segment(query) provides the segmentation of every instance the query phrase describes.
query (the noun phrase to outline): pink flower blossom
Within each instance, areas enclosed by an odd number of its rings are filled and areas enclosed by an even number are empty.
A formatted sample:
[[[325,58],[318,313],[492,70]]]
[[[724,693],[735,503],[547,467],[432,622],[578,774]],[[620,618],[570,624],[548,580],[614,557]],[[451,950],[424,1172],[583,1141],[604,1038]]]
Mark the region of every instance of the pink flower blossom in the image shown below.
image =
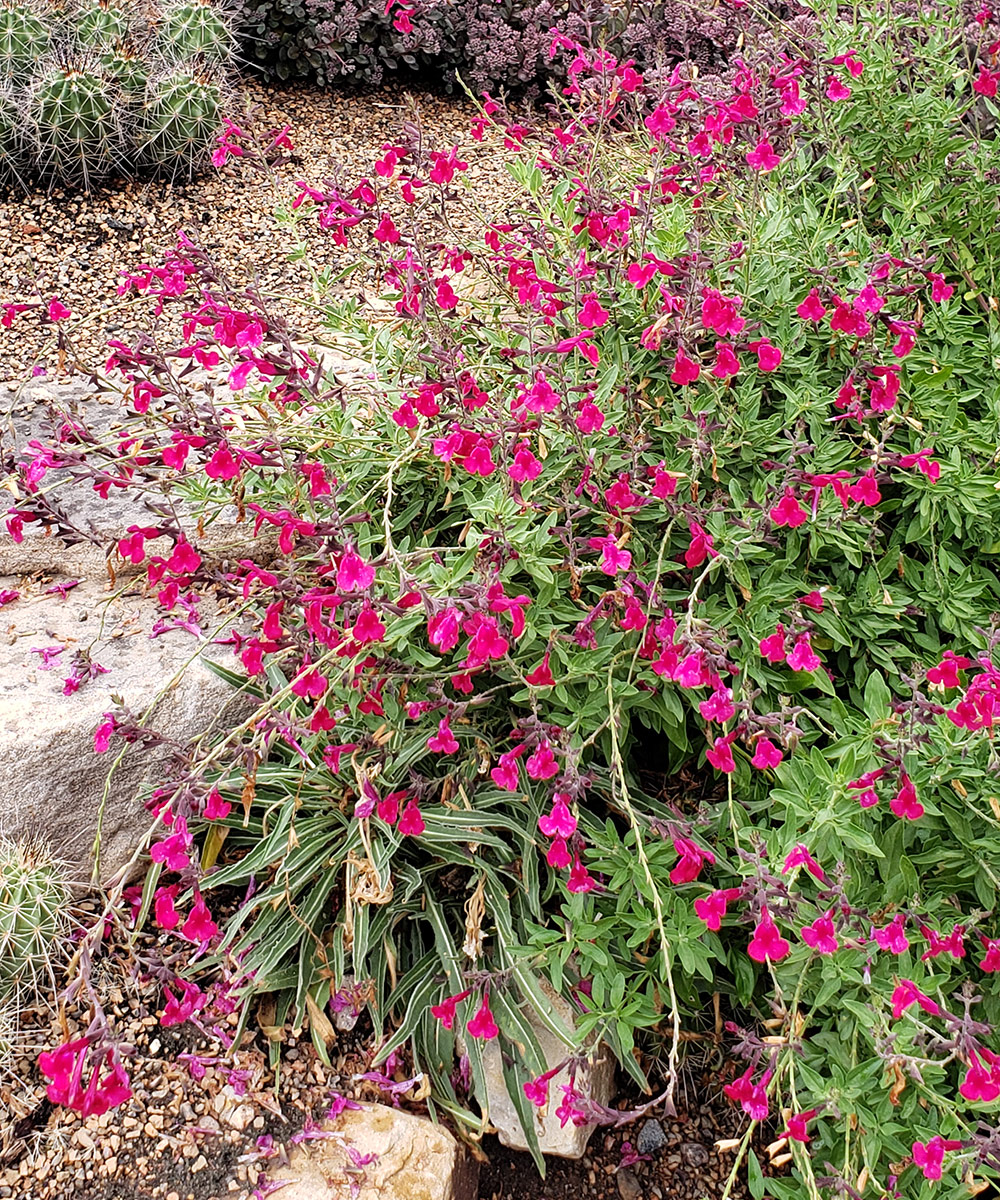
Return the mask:
[[[897,817],[912,820],[918,820],[924,813],[924,808],[918,799],[915,787],[907,775],[903,772],[900,777],[900,787],[896,794],[890,802],[890,808]]]
[[[701,368],[699,363],[686,355],[685,351],[680,347],[676,350],[674,367],[670,377],[671,381],[680,386],[688,385],[697,381],[700,375]]]
[[[717,931],[720,927],[722,919],[726,916],[728,903],[740,895],[740,888],[714,890],[707,897],[696,899],[694,903],[694,910],[699,919],[703,921],[709,930]]]
[[[829,100],[836,102],[849,98],[852,90],[835,75],[830,75],[827,80],[827,85],[825,93]]]
[[[489,1005],[489,994],[487,989],[484,993],[481,1006],[473,1017],[467,1024],[467,1030],[470,1036],[477,1039],[490,1040],[497,1037],[499,1032]]]
[[[71,310],[61,303],[58,298],[52,298],[49,303],[48,308],[48,317],[50,321],[57,322],[68,318],[72,315]]]
[[[471,994],[471,989],[467,989],[459,993],[448,997],[439,1004],[431,1006],[431,1015],[441,1022],[445,1029],[452,1030],[456,1014],[457,1006]]]
[[[806,297],[797,307],[796,312],[801,319],[815,323],[821,321],[826,314],[826,310],[819,296],[818,289],[813,287]]]
[[[760,653],[768,662],[775,664],[783,662],[786,657],[785,646],[787,642],[783,625],[779,623],[775,632],[761,640],[759,644]]]
[[[556,793],[551,810],[547,815],[542,815],[539,819],[538,824],[541,831],[547,837],[557,837],[565,840],[571,837],[577,828],[577,820],[570,810],[562,793]]]
[[[526,760],[526,769],[529,777],[535,780],[542,780],[551,778],[558,773],[559,768],[549,742],[543,739],[530,757]]]
[[[540,664],[525,676],[525,680],[529,685],[534,687],[553,686],[555,681],[550,669],[549,663],[550,659],[550,652],[547,650]]]
[[[943,1158],[946,1151],[961,1149],[964,1144],[959,1140],[943,1139],[940,1135],[936,1135],[926,1143],[916,1142],[912,1143],[913,1164],[920,1168],[925,1177],[929,1180],[940,1180],[942,1176]]]
[[[582,862],[578,854],[574,854],[573,864],[567,884],[567,889],[572,893],[576,894],[588,892],[597,886],[596,881]]]
[[[407,836],[417,837],[423,834],[425,830],[425,824],[416,799],[411,799],[406,806],[401,816],[397,827],[400,833]]]
[[[905,917],[902,913],[896,915],[890,923],[882,928],[873,926],[871,930],[871,936],[882,950],[896,955],[900,955],[909,948],[909,941],[904,931]]]
[[[349,549],[343,555],[338,566],[337,577],[337,587],[340,592],[351,592],[368,588],[372,584],[375,574],[375,568],[365,563],[353,549]]]
[[[761,770],[774,768],[783,761],[783,753],[769,738],[763,737],[757,741],[751,763],[754,767]]]
[[[611,577],[623,570],[628,570],[631,564],[631,553],[619,547],[614,538],[610,537],[600,538],[589,538],[588,545],[593,549],[599,549],[602,553],[602,558],[600,564],[600,570]]]
[[[820,667],[821,662],[811,646],[810,634],[806,632],[798,636],[791,651],[787,657],[787,664],[795,671],[814,671]]]
[[[825,874],[815,859],[804,844],[798,842],[792,849],[785,858],[781,874],[787,874],[796,867],[802,866],[820,882],[825,882],[826,878]]]
[[[723,1088],[726,1095],[735,1101],[739,1102],[744,1111],[754,1120],[759,1121],[765,1120],[769,1110],[766,1087],[771,1077],[771,1071],[766,1071],[757,1085],[752,1082],[753,1069],[752,1065],[738,1078]]]
[[[218,929],[200,893],[196,889],[195,896],[195,903],[181,930],[181,934],[186,940],[205,945],[218,935]]]
[[[777,526],[786,526],[790,528],[796,528],[808,521],[808,514],[790,488],[786,487],[782,499],[768,512],[773,523]]]
[[[718,771],[729,774],[735,771],[735,763],[732,752],[729,737],[720,737],[715,739],[713,746],[706,750],[706,758]]]
[[[790,943],[782,938],[774,921],[766,907],[762,912],[748,947],[748,955],[757,962],[778,962],[790,953]]]
[[[774,150],[770,141],[765,138],[760,140],[754,149],[747,152],[745,156],[748,164],[755,169],[764,172],[770,171],[777,167],[781,161],[780,157]]]
[[[716,860],[713,853],[701,847],[691,839],[683,837],[674,837],[673,847],[680,857],[678,862],[671,871],[669,877],[672,883],[676,885],[693,882],[698,879],[704,864],[714,865]]]
[[[975,1052],[969,1051],[969,1068],[959,1088],[960,1095],[971,1102],[991,1103],[1000,1096],[1000,1081],[997,1077],[996,1063],[990,1072],[981,1064]]]
[[[832,954],[839,948],[831,915],[832,909],[822,916],[817,918],[812,924],[801,929],[801,934],[803,941],[821,955]]]
[[[583,302],[578,317],[581,326],[588,328],[600,328],[608,322],[610,314],[601,305],[595,292],[589,292],[582,297]]]
[[[907,1009],[916,1002],[924,1012],[935,1016],[940,1014],[940,1007],[934,1000],[919,989],[912,981],[903,979],[894,989],[891,998],[893,1019],[899,1020]]]
[[[447,716],[439,721],[438,732],[427,739],[427,747],[436,753],[451,754],[459,749],[459,744],[450,727],[449,720]]]

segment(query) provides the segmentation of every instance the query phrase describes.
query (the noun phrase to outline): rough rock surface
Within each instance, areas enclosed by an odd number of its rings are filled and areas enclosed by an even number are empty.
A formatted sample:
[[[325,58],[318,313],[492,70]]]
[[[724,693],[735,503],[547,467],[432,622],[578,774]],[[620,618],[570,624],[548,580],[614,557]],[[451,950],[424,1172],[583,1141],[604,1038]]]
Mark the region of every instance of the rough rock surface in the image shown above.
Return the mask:
[[[573,1159],[583,1157],[595,1125],[576,1126],[569,1121],[562,1127],[555,1113],[563,1097],[562,1086],[570,1084],[569,1071],[565,1067],[550,1080],[548,1104],[544,1110],[535,1109],[535,1130],[541,1150],[544,1154]],[[510,1099],[504,1078],[499,1046],[496,1040],[486,1043],[483,1053],[490,1121],[496,1129],[501,1144],[517,1150],[527,1150],[528,1146],[516,1111]],[[575,1091],[606,1107],[612,1098],[615,1066],[609,1047],[603,1044],[592,1048],[591,1066],[578,1069],[574,1082]],[[525,1015],[533,1029],[546,1063],[546,1070],[550,1070],[567,1057],[567,1046],[540,1024],[535,1014],[526,1008]],[[572,1010],[543,980],[542,987],[552,1007],[567,1026],[574,1027]]]
[[[291,1151],[289,1165],[269,1171],[272,1180],[285,1184],[277,1194],[284,1200],[342,1200],[349,1196],[362,1200],[476,1200],[479,1166],[447,1130],[419,1117],[381,1105],[364,1105],[360,1110],[346,1110],[336,1120],[323,1123],[322,1128],[329,1136],[311,1139]]]
[[[162,615],[155,601],[144,597],[138,580],[127,581],[110,597],[96,580],[84,580],[61,599],[44,580],[0,578],[0,589],[15,587],[21,597],[0,609],[0,834],[42,833],[67,863],[73,883],[87,885],[94,867],[93,845],[109,770],[123,743],[114,740],[107,754],[95,755],[92,734],[119,695],[136,716],[153,706],[149,726],[183,743],[200,735],[245,704],[243,695],[203,666],[202,655],[223,618],[202,602],[203,638],[182,629],[172,629],[152,639],[150,630]],[[163,748],[147,750],[132,745],[112,775],[104,808],[99,875],[107,882],[129,862],[150,819],[139,794],[144,783],[152,780],[166,753]],[[81,649],[108,671],[86,682],[73,695],[62,694],[72,658]],[[227,648],[211,646],[212,657],[226,663]]]

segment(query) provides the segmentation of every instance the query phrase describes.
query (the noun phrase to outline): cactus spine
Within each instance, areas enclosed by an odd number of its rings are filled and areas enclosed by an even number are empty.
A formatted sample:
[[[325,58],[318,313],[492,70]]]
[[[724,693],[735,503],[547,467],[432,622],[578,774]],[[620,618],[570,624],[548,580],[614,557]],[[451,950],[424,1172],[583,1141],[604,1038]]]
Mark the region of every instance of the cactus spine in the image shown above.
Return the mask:
[[[27,840],[15,841],[0,838],[0,1005],[12,998],[20,987],[31,985],[51,962],[53,947],[64,928],[68,890],[59,868],[49,853],[38,843]]]

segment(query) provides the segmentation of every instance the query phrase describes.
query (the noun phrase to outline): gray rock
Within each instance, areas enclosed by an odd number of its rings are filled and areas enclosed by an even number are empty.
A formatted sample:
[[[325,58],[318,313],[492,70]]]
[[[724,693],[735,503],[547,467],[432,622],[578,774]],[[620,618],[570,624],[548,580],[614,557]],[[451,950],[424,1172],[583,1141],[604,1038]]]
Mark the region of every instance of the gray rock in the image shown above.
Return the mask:
[[[357,1200],[476,1200],[478,1192],[478,1165],[449,1132],[425,1119],[382,1105],[365,1105],[359,1110],[345,1110],[335,1121],[320,1123],[327,1136],[308,1141],[291,1149],[288,1166],[272,1168],[268,1173],[271,1180],[285,1184],[276,1194],[283,1200],[342,1200],[350,1195]]]
[[[641,1154],[653,1154],[665,1146],[668,1140],[660,1122],[654,1119],[648,1119],[643,1124],[636,1139],[636,1149]]]
[[[564,1068],[550,1080],[548,1105],[542,1110],[534,1109],[536,1133],[541,1151],[545,1154],[573,1159],[581,1159],[596,1125],[575,1126],[571,1121],[562,1126],[556,1112],[563,1094],[560,1088],[570,1082],[568,1069]],[[516,1150],[528,1150],[528,1145],[517,1114],[506,1088],[499,1045],[495,1039],[486,1043],[482,1054],[486,1079],[488,1116],[502,1144]],[[592,1047],[589,1068],[578,1069],[574,1083],[576,1090],[600,1105],[607,1106],[611,1099],[614,1077],[614,1060],[609,1048],[603,1044]],[[540,1024],[535,1013],[525,1010],[525,1015],[532,1027],[549,1071],[567,1057],[568,1047]],[[541,987],[555,1012],[570,1029],[574,1026],[573,1015],[569,1005],[542,980]]]
[[[46,584],[0,577],[0,588],[17,588],[22,597],[0,609],[0,714],[0,834],[42,833],[69,868],[72,882],[87,886],[95,866],[93,846],[103,804],[99,868],[106,883],[127,865],[151,819],[142,802],[142,787],[154,785],[167,752],[132,746],[109,778],[109,770],[123,743],[116,741],[104,755],[94,754],[93,733],[118,694],[136,716],[150,708],[149,727],[184,743],[247,711],[246,698],[203,665],[207,654],[221,663],[232,663],[229,648],[209,645],[226,618],[208,600],[202,601],[203,638],[175,629],[151,639],[152,624],[163,614],[154,600],[145,597],[138,586],[121,588],[110,597],[101,584],[86,579],[64,599],[45,593]],[[67,697],[62,691],[73,654],[82,649],[107,670]],[[62,650],[51,656],[49,670],[35,650]],[[91,619],[81,625],[76,614],[86,605]]]

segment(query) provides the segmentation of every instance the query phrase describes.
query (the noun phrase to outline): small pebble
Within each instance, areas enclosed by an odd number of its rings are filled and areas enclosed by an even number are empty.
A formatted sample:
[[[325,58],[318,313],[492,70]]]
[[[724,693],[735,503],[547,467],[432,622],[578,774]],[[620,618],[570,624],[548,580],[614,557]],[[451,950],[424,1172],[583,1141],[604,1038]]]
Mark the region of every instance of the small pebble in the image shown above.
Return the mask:
[[[617,1186],[621,1200],[640,1200],[642,1193],[642,1185],[634,1172],[627,1168],[623,1168],[617,1172]]]
[[[668,1140],[660,1122],[654,1119],[648,1119],[643,1124],[636,1139],[636,1148],[640,1154],[654,1154],[665,1146]]]

